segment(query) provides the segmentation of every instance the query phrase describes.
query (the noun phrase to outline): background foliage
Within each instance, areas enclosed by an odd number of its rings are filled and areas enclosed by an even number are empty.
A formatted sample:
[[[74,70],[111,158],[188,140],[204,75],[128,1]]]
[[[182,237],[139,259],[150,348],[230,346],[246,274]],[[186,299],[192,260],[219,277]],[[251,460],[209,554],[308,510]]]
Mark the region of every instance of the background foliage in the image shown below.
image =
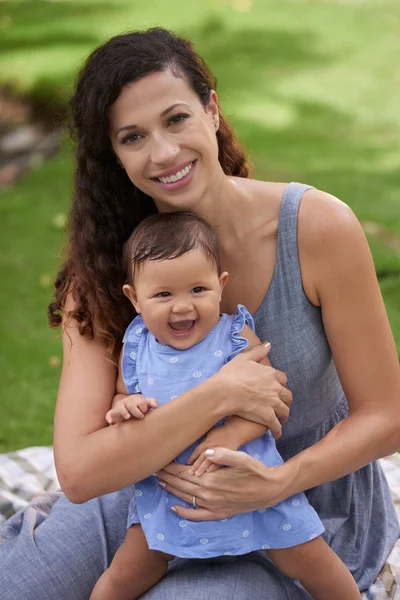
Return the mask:
[[[7,82],[15,92],[35,98],[45,110],[62,114],[73,86],[74,75],[90,51],[102,41],[119,32],[159,25],[168,27],[190,38],[218,76],[220,100],[225,113],[230,117],[256,166],[256,178],[286,181],[303,181],[327,190],[349,204],[363,223],[369,239],[392,327],[400,350],[400,113],[399,108],[400,4],[394,0],[196,0],[169,2],[162,0],[28,0],[0,3],[0,85]],[[0,200],[0,307],[1,311],[0,360],[1,399],[0,450],[52,443],[52,416],[60,371],[61,343],[46,325],[46,307],[52,292],[51,284],[62,254],[63,228],[71,194],[73,164],[71,144],[65,134],[61,154],[26,174],[15,186],[2,193]]]

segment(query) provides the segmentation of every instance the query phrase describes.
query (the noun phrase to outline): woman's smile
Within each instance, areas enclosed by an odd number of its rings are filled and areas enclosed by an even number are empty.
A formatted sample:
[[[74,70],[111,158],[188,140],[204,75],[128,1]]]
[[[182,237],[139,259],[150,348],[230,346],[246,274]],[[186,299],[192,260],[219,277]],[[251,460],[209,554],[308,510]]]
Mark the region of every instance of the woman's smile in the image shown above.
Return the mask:
[[[197,160],[194,160],[178,170],[174,169],[171,169],[167,172],[170,174],[152,178],[152,180],[157,182],[164,189],[169,191],[173,191],[184,187],[192,180],[194,173]]]

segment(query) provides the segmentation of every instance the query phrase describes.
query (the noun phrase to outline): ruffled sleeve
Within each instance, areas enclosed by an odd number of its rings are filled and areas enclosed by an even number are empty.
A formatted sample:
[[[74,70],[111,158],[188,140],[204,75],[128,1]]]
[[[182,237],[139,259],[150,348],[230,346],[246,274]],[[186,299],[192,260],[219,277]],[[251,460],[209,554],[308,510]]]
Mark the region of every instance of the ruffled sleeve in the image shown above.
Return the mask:
[[[141,315],[138,315],[130,324],[126,330],[123,340],[123,345],[121,366],[123,378],[126,388],[128,394],[136,394],[141,393],[137,373],[136,364],[139,348],[139,344],[147,330],[142,319]]]
[[[248,340],[240,335],[246,323],[254,332],[255,328],[253,317],[243,305],[238,305],[236,314],[233,318],[231,326],[230,336],[232,349],[225,359],[225,363],[226,363],[233,359],[235,356],[248,347]]]

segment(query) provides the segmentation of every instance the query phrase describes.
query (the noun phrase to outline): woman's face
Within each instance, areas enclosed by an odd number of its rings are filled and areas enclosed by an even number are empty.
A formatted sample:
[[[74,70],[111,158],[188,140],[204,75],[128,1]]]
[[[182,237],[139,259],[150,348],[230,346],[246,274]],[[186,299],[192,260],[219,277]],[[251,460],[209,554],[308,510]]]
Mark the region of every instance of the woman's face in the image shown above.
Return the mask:
[[[159,210],[192,209],[210,188],[210,184],[221,179],[222,172],[218,159],[218,146],[216,136],[219,118],[216,94],[211,91],[209,103],[205,108],[183,77],[176,77],[171,70],[151,74],[138,81],[123,88],[120,95],[110,110],[110,136],[113,148],[118,160],[135,186],[154,199]]]

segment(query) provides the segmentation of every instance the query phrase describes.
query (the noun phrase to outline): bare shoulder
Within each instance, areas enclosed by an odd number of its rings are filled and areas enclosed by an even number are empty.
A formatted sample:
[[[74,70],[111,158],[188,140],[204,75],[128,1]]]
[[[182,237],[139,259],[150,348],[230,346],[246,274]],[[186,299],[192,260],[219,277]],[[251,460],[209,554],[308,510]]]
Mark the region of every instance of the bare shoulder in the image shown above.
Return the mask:
[[[315,245],[319,246],[336,240],[336,239],[345,237],[349,234],[360,234],[362,231],[360,224],[354,213],[348,205],[331,194],[315,189],[311,189],[306,191],[299,207],[299,243],[311,245],[315,250]]]
[[[309,189],[304,195],[299,208],[298,221],[298,241],[299,259],[304,289],[310,301],[317,306],[321,304],[321,288],[327,278],[333,279],[337,276],[342,276],[354,269],[367,264],[371,267],[372,261],[368,245],[360,223],[354,213],[349,206],[337,198],[327,193],[314,189]]]

